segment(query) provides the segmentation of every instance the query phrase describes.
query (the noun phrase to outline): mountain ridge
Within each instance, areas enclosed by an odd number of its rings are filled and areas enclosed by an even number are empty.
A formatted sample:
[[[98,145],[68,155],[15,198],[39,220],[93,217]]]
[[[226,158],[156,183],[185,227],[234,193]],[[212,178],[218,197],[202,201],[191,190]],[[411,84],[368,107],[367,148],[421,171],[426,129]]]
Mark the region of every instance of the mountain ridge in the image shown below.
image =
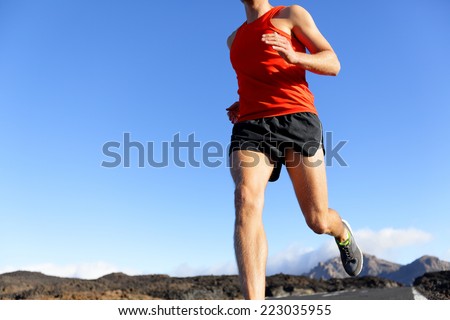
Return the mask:
[[[433,256],[425,255],[408,264],[404,265],[387,261],[368,254],[364,254],[364,266],[360,276],[373,276],[396,281],[404,285],[411,286],[415,279],[427,273],[450,270],[450,262],[445,261]],[[343,268],[339,257],[335,257],[319,264],[308,272],[303,274],[305,276],[316,279],[322,279],[326,280],[331,279],[340,279],[348,277]]]

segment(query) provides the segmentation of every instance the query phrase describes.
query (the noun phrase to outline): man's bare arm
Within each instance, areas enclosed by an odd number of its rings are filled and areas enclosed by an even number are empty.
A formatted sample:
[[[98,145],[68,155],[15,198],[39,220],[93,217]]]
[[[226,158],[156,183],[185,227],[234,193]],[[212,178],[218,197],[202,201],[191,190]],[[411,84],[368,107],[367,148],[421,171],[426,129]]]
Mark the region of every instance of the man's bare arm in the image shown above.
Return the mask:
[[[311,15],[303,8],[297,5],[290,6],[290,20],[292,24],[292,29],[294,34],[306,47],[310,53],[297,52],[293,49],[290,41],[286,38],[276,33],[263,35],[262,40],[279,52],[282,57],[288,62],[296,65],[314,73],[325,75],[337,75],[340,70],[340,63],[332,47],[318,29]]]
[[[238,101],[234,103],[230,106],[230,107],[226,109],[229,120],[234,124],[238,122],[239,116],[239,109],[240,105]],[[237,31],[235,31],[228,37],[227,42],[228,47],[231,51],[231,47],[235,37]]]

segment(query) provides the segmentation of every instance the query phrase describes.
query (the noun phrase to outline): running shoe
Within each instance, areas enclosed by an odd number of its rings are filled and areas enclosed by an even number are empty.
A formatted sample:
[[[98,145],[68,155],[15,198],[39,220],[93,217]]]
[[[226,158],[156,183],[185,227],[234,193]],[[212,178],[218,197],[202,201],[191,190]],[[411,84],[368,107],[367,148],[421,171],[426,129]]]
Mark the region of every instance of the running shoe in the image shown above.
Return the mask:
[[[347,274],[353,277],[357,276],[361,273],[363,266],[363,255],[354,238],[349,224],[344,220],[342,220],[343,223],[347,230],[348,230],[349,238],[345,243],[341,244],[336,240],[337,245],[339,249],[342,263],[345,270]]]

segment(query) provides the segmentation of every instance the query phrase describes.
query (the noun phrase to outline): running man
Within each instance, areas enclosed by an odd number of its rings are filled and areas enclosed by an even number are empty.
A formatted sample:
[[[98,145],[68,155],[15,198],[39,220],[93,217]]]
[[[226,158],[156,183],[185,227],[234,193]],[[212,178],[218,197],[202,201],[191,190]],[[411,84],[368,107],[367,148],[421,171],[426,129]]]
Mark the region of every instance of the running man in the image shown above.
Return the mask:
[[[307,225],[317,234],[327,234],[334,237],[338,246],[344,268],[350,276],[357,276],[361,271],[363,263],[362,251],[358,248],[349,226],[336,211],[328,208],[328,200],[322,129],[314,103],[314,98],[308,87],[305,76],[306,70],[321,75],[336,76],[340,70],[340,63],[331,46],[319,31],[309,13],[299,5],[273,7],[268,0],[241,0],[245,8],[247,21],[232,34],[227,40],[232,65],[237,75],[239,100],[227,109],[230,121],[234,123],[230,151],[231,174],[235,183],[235,205],[236,213],[234,243],[242,290],[245,299],[265,299],[265,282],[268,247],[262,219],[265,189],[269,181],[277,181],[282,165],[286,167]]]

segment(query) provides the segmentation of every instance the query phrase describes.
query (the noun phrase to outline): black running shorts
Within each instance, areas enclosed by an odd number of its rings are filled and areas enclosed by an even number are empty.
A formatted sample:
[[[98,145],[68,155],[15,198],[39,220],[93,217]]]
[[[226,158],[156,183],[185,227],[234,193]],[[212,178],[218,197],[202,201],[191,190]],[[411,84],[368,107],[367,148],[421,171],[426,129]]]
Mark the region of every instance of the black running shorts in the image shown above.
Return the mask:
[[[285,162],[285,149],[292,149],[300,153],[304,156],[309,157],[314,156],[321,146],[325,153],[323,145],[323,136],[322,125],[317,115],[312,113],[304,112],[291,114],[281,116],[244,121],[235,124],[232,133],[229,155],[233,152],[239,150],[249,150],[261,152],[267,155],[274,165],[274,169],[269,181],[273,182],[279,179],[282,166]]]

